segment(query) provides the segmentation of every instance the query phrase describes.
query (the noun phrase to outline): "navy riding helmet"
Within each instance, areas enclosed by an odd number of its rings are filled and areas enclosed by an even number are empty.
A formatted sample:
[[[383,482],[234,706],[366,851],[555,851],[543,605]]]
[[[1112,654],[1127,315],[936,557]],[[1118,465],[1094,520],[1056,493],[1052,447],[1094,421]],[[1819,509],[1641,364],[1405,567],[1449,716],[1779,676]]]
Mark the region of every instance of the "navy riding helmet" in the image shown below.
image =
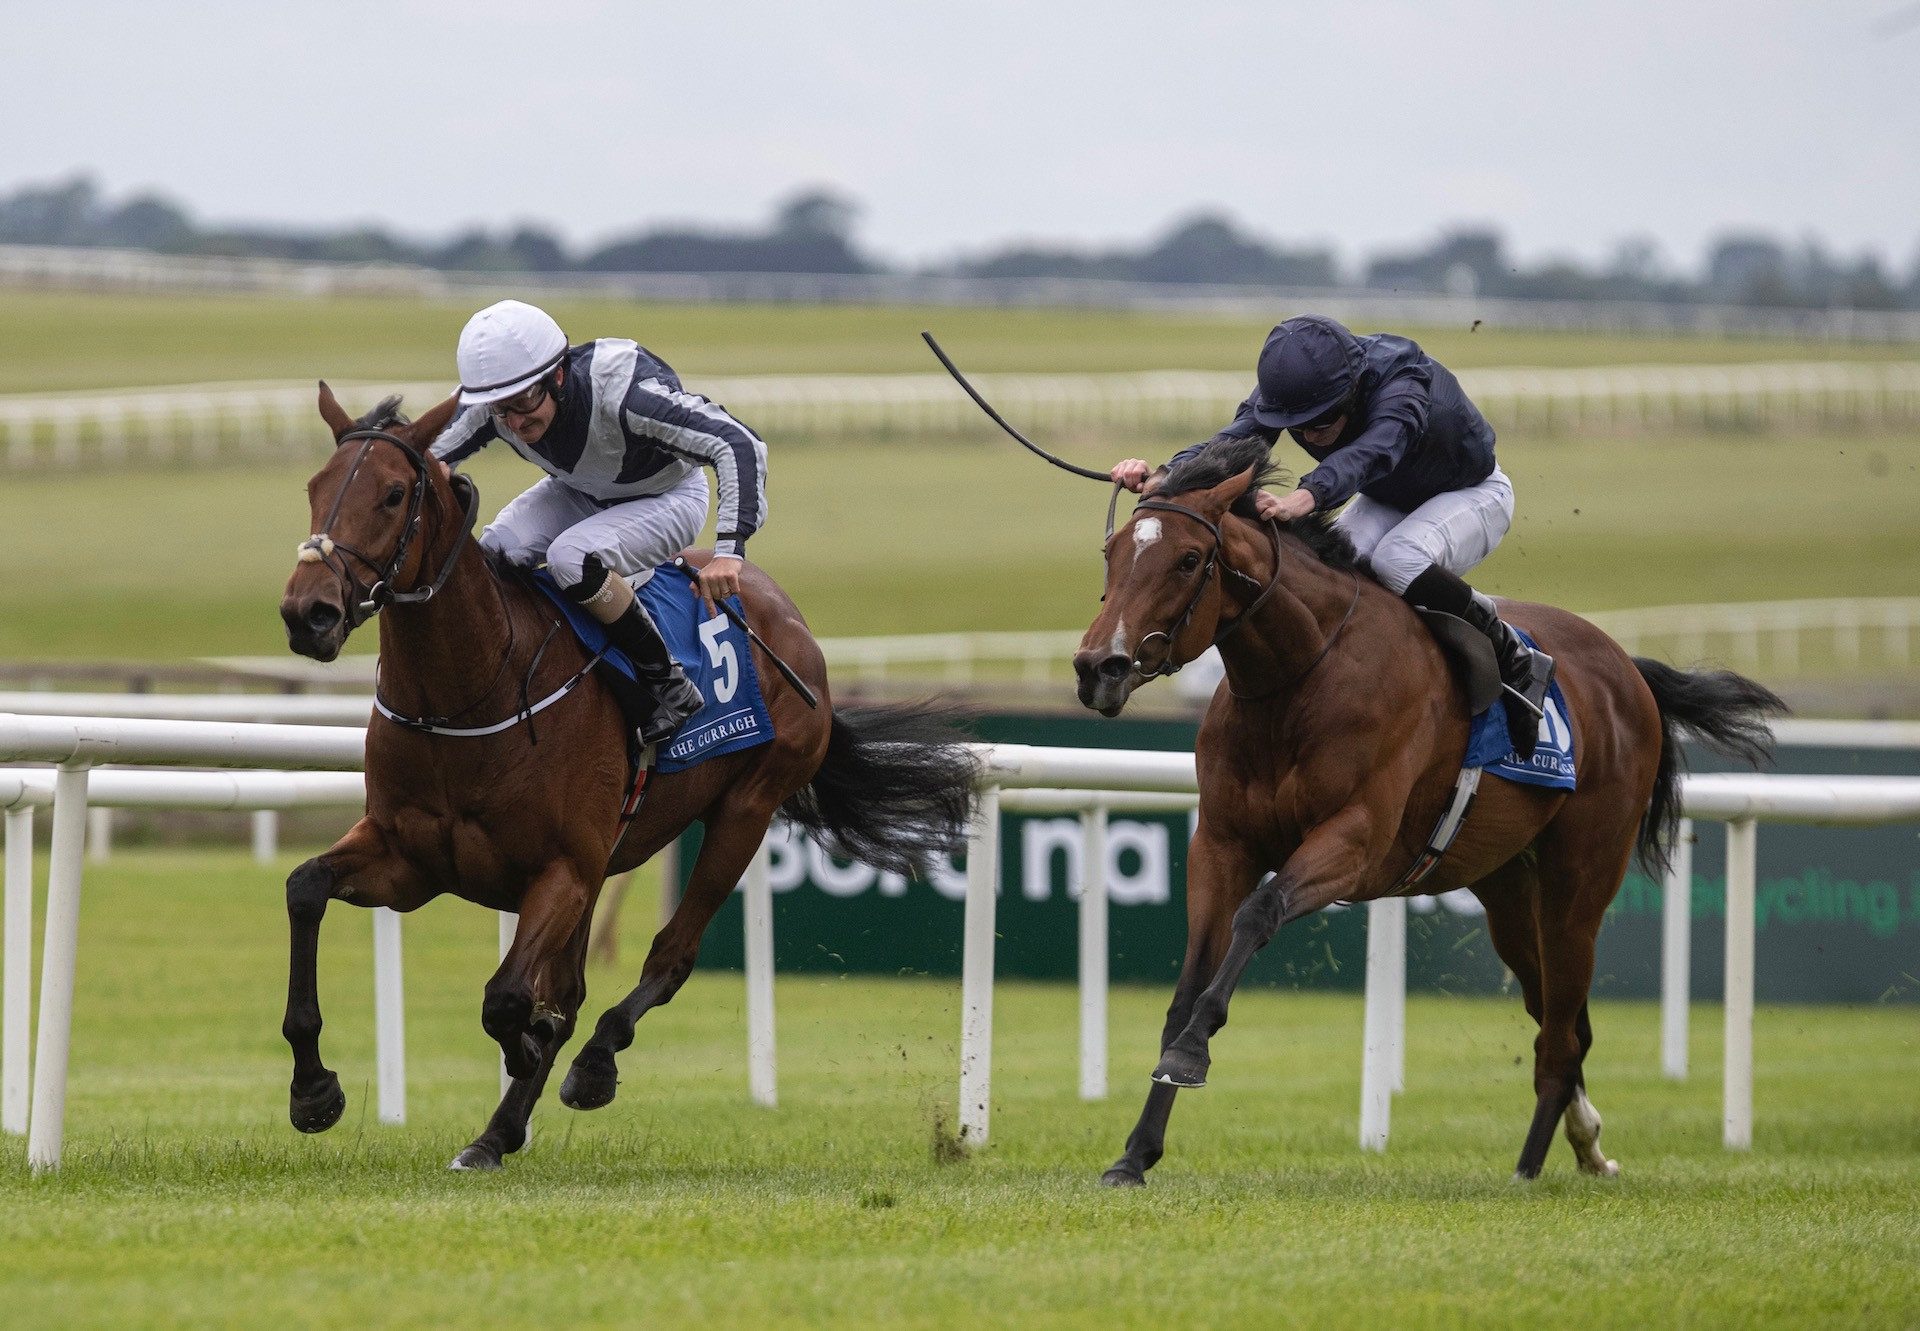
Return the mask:
[[[1253,416],[1263,427],[1276,430],[1296,428],[1314,422],[1340,406],[1356,390],[1365,354],[1360,342],[1343,324],[1325,316],[1309,315],[1290,318],[1272,330],[1259,356]]]

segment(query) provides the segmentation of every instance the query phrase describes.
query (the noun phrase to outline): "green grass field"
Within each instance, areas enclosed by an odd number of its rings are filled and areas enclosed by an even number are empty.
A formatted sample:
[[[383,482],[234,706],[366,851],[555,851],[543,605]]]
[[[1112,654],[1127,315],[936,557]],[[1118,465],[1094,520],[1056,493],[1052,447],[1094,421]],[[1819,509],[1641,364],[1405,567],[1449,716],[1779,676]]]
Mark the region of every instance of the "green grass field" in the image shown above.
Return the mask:
[[[1507,1181],[1529,1111],[1529,1026],[1517,1000],[1413,999],[1407,1077],[1389,1155],[1365,1156],[1354,1146],[1361,1018],[1358,995],[1248,992],[1217,1042],[1214,1085],[1180,1098],[1166,1159],[1146,1192],[1114,1194],[1094,1186],[1135,1115],[1166,995],[1126,988],[1113,995],[1114,1097],[1096,1105],[1076,1100],[1074,998],[1070,987],[1007,983],[998,993],[993,1141],[973,1158],[945,1163],[933,1144],[952,1127],[959,1003],[955,981],[784,977],[778,985],[781,1108],[760,1111],[746,1101],[740,977],[698,974],[675,1003],[643,1021],[615,1106],[588,1116],[545,1105],[531,1149],[496,1176],[449,1176],[441,1167],[491,1110],[497,1064],[476,1017],[495,937],[492,916],[459,902],[437,903],[406,922],[410,1123],[397,1129],[373,1121],[368,916],[336,905],[321,951],[326,1050],[352,1096],[346,1119],[326,1137],[301,1138],[285,1122],[283,865],[258,870],[237,854],[143,851],[88,872],[65,1169],[32,1180],[17,1138],[0,1143],[0,1295],[7,1327],[536,1325],[1137,1326],[1911,1326],[1920,1316],[1918,1027],[1903,1009],[1760,1009],[1755,1149],[1732,1155],[1719,1148],[1717,1009],[1696,1012],[1693,1080],[1672,1085],[1657,1074],[1657,1012],[1650,1004],[1599,1004],[1588,1078],[1624,1175],[1609,1183],[1577,1176],[1561,1143],[1535,1186]],[[593,1012],[631,982],[630,966],[591,974]],[[634,903],[626,952],[637,963],[647,910]]]
[[[0,392],[57,391],[246,379],[453,380],[453,344],[468,315],[493,295],[460,300],[144,296],[0,291]],[[1276,318],[1225,318],[1088,310],[1009,310],[914,307],[693,305],[578,300],[551,303],[551,311],[576,340],[622,335],[642,341],[686,375],[836,372],[938,372],[918,333],[931,327],[965,367],[981,371],[1113,371],[1185,368],[1251,371],[1262,337]],[[1479,329],[1404,329],[1450,366],[1582,366],[1624,363],[1914,359],[1911,345],[1534,333],[1484,326]]]
[[[1494,592],[1586,609],[1717,601],[1920,593],[1920,526],[1915,523],[1920,437],[1740,437],[1503,442],[1500,455],[1518,490],[1518,525],[1476,579]],[[781,447],[772,445],[770,522],[750,553],[791,591],[820,635],[1080,627],[1094,615],[1101,579],[1099,544],[1106,493],[998,443]],[[276,604],[308,522],[304,464],[211,471],[163,470],[119,476],[26,474],[0,484],[0,659],[117,658],[160,660],[285,650]],[[537,477],[530,466],[506,453],[474,464],[488,514]],[[1111,462],[1136,446],[1160,458],[1166,443],[1067,446],[1082,461]],[[373,650],[370,632],[352,646]]]

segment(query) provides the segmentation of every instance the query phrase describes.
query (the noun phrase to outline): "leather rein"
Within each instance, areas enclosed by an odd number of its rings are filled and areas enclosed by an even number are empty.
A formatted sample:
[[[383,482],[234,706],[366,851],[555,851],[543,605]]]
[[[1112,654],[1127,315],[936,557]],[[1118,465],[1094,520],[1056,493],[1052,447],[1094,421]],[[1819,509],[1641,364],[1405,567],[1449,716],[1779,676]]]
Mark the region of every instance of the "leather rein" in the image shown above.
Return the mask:
[[[1137,647],[1130,669],[1143,681],[1175,674],[1186,664],[1173,661],[1176,638],[1185,632],[1218,567],[1222,578],[1233,577],[1259,591],[1237,617],[1218,628],[1209,645],[1217,648],[1249,621],[1278,587],[1283,567],[1284,547],[1277,524],[1270,518],[1262,524],[1272,544],[1275,568],[1272,576],[1263,587],[1256,578],[1233,567],[1223,556],[1224,540],[1220,525],[1196,510],[1172,501],[1149,496],[1136,504],[1135,513],[1145,510],[1171,512],[1193,519],[1207,529],[1213,539],[1185,608],[1170,628],[1146,633]],[[1267,697],[1301,683],[1327,656],[1357,609],[1360,588],[1357,575],[1354,579],[1354,595],[1345,614],[1313,660],[1296,675],[1259,694],[1241,694],[1229,688],[1235,698],[1248,702]],[[1158,664],[1148,669],[1144,659],[1145,648],[1157,638],[1167,644]],[[1114,515],[1120,487],[1116,485],[1108,516],[1107,545],[1110,549],[1114,531]]]
[[[388,605],[424,604],[431,601],[447,584],[477,522],[479,499],[477,488],[466,478],[455,476],[453,485],[463,507],[461,532],[431,582],[406,591],[392,585],[420,528],[431,471],[425,456],[410,442],[386,430],[359,427],[338,436],[338,445],[353,440],[365,440],[319,531],[297,547],[300,562],[321,562],[341,580],[352,629]],[[328,534],[355,479],[375,443],[386,442],[400,449],[415,471],[405,526],[393,552],[384,564]],[[452,737],[485,737],[527,722],[530,740],[536,744],[531,717],[562,699],[584,680],[605,652],[598,653],[551,694],[536,703],[529,700],[529,686],[560,626],[557,619],[534,655],[521,682],[516,710],[506,720],[487,726],[455,727],[448,724],[472,711],[496,690],[512,659],[516,642],[514,620],[502,601],[509,637],[499,666],[486,689],[468,705],[445,715],[415,717],[395,711],[379,695],[377,672],[374,705],[381,715],[406,729]],[[345,555],[357,560],[371,573],[374,582],[364,591]]]

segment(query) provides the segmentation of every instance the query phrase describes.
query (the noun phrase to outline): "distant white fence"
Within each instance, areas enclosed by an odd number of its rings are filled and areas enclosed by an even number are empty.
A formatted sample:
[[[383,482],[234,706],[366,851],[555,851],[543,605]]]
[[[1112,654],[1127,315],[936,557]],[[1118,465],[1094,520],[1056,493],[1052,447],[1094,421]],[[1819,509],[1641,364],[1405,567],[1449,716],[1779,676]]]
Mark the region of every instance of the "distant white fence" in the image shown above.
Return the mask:
[[[591,296],[682,303],[871,304],[1014,308],[1094,308],[1167,311],[1270,319],[1311,310],[1365,326],[1466,327],[1477,324],[1506,329],[1881,341],[1920,341],[1920,312],[1619,301],[1536,300],[1350,287],[1316,288],[1207,283],[1171,283],[1068,278],[990,278],[897,273],[628,272],[518,273],[447,271],[400,264],[315,262],[243,257],[172,255],[126,249],[0,245],[0,287],[153,291],[247,292],[308,297],[377,293],[445,300],[503,295],[537,299]]]
[[[1920,362],[1810,363],[1463,370],[1461,382],[1499,430],[1515,435],[1622,434],[1674,430],[1741,430],[1905,427],[1920,424]],[[205,384],[73,394],[0,395],[0,464],[12,471],[312,456],[328,443],[315,409],[315,385],[305,381]],[[931,438],[978,435],[992,428],[949,378],[938,373],[702,378],[696,386],[772,439]],[[1011,418],[1043,434],[1204,435],[1229,420],[1251,385],[1241,372],[1156,371],[1118,374],[982,374],[979,386]],[[439,400],[452,384],[338,385],[347,401],[369,403],[386,392],[401,391],[416,411]]]

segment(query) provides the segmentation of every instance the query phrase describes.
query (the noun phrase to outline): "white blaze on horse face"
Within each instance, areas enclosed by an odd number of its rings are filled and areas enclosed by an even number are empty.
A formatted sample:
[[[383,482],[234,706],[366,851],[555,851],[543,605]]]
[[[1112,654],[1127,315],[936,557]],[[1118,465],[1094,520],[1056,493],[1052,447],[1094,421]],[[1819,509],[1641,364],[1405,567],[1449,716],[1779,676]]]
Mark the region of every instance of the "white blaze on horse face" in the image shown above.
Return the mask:
[[[1136,545],[1136,552],[1143,550],[1149,545],[1158,540],[1162,533],[1162,525],[1160,519],[1153,517],[1146,517],[1138,521],[1134,527],[1133,534]]]
[[[1131,652],[1126,640],[1126,627],[1123,618],[1118,618],[1116,622],[1115,630],[1110,643],[1110,651],[1112,655],[1131,656]]]

